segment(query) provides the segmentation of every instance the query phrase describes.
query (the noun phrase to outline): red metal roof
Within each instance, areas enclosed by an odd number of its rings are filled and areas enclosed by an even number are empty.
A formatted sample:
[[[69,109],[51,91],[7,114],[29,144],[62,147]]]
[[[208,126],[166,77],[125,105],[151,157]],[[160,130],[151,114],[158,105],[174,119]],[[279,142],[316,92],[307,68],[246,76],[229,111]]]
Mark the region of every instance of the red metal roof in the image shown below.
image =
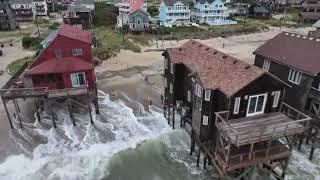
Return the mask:
[[[320,62],[319,64],[320,57],[319,53],[320,47],[320,39],[315,38],[311,36],[306,36],[294,33],[282,32],[264,44],[255,51],[254,54],[262,56],[270,60],[302,71],[308,73],[312,75],[317,75],[320,71]]]
[[[93,70],[94,66],[90,63],[78,58],[74,57],[64,57],[66,58],[57,59],[55,58],[47,60],[40,64],[32,68],[27,70],[27,74],[29,75],[46,74],[58,73],[75,72],[83,71],[88,70]]]
[[[72,39],[79,40],[83,42],[91,44],[91,33],[88,31],[83,30],[79,28],[69,25],[65,24],[60,30],[58,34],[59,35],[67,37]]]

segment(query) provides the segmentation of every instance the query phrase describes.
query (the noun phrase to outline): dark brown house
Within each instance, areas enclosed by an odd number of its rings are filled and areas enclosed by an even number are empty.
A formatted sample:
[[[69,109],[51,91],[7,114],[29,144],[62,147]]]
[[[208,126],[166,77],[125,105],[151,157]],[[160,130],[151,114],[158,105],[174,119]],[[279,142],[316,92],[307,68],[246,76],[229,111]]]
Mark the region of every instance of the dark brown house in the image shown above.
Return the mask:
[[[299,17],[301,21],[310,22],[315,22],[319,20],[320,18],[320,4],[313,3],[315,4],[304,4],[302,5],[302,9],[299,15]]]
[[[291,86],[265,71],[195,41],[190,41],[178,48],[169,48],[162,54],[165,58],[165,80],[164,103],[165,115],[174,128],[175,111],[181,114],[181,126],[188,124],[191,129],[191,154],[194,150],[195,143],[199,146],[198,159],[199,164],[200,153],[204,153],[204,166],[205,168],[207,159],[211,162],[221,175],[237,170],[242,170],[258,164],[266,164],[271,161],[280,163],[284,173],[289,158],[292,145],[291,140],[283,144],[278,138],[285,137],[289,139],[296,134],[304,132],[305,127],[300,123],[311,119],[282,102],[286,88]],[[293,112],[294,120],[285,114],[289,111]]]
[[[320,109],[320,78],[319,74],[320,70],[320,65],[319,61],[320,57],[319,51],[320,47],[320,40],[311,36],[306,36],[294,33],[282,32],[258,48],[254,53],[256,56],[255,61],[255,65],[268,71],[287,83],[290,84],[291,88],[287,89],[284,101],[294,108],[304,111],[314,116],[318,117]]]
[[[0,30],[15,30],[17,26],[16,19],[15,15],[8,1],[0,0]]]

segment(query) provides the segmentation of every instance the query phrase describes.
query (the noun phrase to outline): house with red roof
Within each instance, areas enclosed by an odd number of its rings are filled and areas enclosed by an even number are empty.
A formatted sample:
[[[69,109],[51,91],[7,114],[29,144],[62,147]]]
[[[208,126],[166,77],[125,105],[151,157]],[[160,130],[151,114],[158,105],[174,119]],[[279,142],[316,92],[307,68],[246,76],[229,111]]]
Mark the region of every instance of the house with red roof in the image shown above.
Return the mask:
[[[95,89],[96,79],[94,71],[93,57],[91,48],[92,44],[91,39],[91,33],[69,25],[64,25],[56,34],[52,41],[48,44],[47,48],[43,50],[30,67],[27,69],[26,74],[31,77],[34,88],[41,87],[46,87],[50,90],[67,89],[87,86],[90,90]]]

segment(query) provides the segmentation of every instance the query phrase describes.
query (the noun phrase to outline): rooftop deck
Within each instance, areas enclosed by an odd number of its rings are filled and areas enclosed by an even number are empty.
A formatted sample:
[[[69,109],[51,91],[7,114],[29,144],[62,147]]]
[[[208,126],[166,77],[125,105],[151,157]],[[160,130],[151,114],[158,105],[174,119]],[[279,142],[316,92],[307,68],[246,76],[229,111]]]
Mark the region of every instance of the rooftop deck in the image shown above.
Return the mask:
[[[282,107],[282,112],[269,113],[257,116],[241,118],[239,119],[228,119],[228,112],[224,112],[216,113],[216,126],[220,132],[223,137],[229,141],[234,145],[238,147],[241,146],[253,143],[255,143],[281,137],[294,135],[305,131],[305,125],[311,118],[283,103]]]

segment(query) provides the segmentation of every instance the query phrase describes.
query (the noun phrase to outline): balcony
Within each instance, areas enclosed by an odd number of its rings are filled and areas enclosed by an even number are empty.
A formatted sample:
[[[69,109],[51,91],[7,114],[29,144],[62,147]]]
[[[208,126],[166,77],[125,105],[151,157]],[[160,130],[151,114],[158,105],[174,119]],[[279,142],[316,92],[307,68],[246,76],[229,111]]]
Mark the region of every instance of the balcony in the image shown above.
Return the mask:
[[[221,174],[231,171],[260,163],[266,163],[273,161],[284,159],[288,159],[290,155],[294,139],[294,135],[299,134],[304,132],[308,126],[311,118],[299,111],[284,103],[281,104],[280,112],[276,112],[255,116],[236,119],[228,119],[229,115],[229,111],[219,112],[216,113],[216,117],[215,124],[218,131],[218,137],[221,137],[216,143],[216,149],[214,153],[215,161],[214,163]],[[285,137],[285,142],[279,140],[279,139]]]
[[[181,10],[175,9],[169,9],[171,10],[168,9],[167,13],[190,13],[191,12],[190,9],[179,9]]]
[[[314,99],[318,101],[320,101],[320,90],[313,87],[312,87],[309,92],[309,98]]]

